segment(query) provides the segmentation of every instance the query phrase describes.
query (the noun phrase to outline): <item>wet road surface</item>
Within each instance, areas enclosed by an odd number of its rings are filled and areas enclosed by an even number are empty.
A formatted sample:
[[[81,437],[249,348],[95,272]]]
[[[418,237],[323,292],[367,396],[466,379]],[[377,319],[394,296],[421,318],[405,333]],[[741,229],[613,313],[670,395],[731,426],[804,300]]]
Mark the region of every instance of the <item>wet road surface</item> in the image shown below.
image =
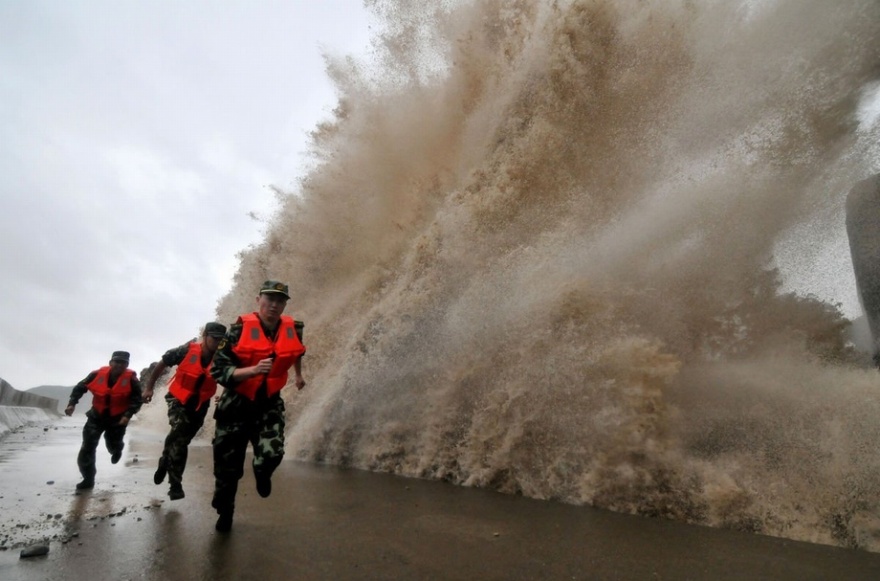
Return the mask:
[[[204,580],[294,579],[311,580],[476,580],[689,579],[846,580],[880,579],[880,555],[838,548],[618,514],[399,477],[285,461],[273,479],[273,494],[265,500],[256,495],[252,473],[241,481],[233,530],[228,535],[214,532],[215,512],[209,507],[212,488],[210,448],[204,443],[192,447],[184,482],[187,498],[172,502],[166,497],[167,485],[154,486],[152,476],[164,436],[133,425],[126,437],[127,447],[119,465],[111,465],[107,451],[99,447],[97,485],[92,492],[76,495],[73,488],[79,477],[75,462],[83,421],[66,417],[51,426],[31,426],[6,436],[0,446],[0,581],[137,579]],[[21,548],[47,540],[50,550],[46,556],[19,559]]]

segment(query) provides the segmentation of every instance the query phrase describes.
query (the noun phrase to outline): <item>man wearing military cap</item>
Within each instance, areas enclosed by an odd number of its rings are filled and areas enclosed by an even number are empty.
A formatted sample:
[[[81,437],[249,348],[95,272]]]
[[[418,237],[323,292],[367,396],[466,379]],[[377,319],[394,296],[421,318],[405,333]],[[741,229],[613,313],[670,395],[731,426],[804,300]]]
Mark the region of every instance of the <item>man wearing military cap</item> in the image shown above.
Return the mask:
[[[152,400],[155,384],[168,367],[178,366],[170,383],[165,398],[168,408],[168,417],[171,428],[165,440],[163,452],[158,462],[158,467],[154,475],[154,482],[157,486],[163,482],[167,473],[169,484],[169,499],[176,500],[184,498],[185,494],[181,483],[188,456],[188,446],[204,422],[212,398],[216,392],[217,386],[209,371],[214,353],[226,332],[226,326],[216,322],[208,322],[204,328],[201,342],[193,341],[166,351],[152,372],[144,391],[144,401],[148,403]]]
[[[282,460],[284,452],[285,407],[280,391],[287,384],[290,367],[294,369],[294,383],[299,390],[305,386],[301,368],[301,358],[306,350],[302,343],[302,324],[282,313],[290,297],[288,286],[280,281],[268,280],[263,283],[256,299],[258,311],[238,317],[217,349],[211,369],[211,375],[224,389],[215,410],[216,430],[213,442],[215,489],[212,505],[220,515],[215,528],[222,533],[231,529],[238,483],[244,473],[244,463],[248,442],[253,446],[253,467],[257,492],[264,498],[271,494],[271,476]]]
[[[92,406],[86,413],[87,421],[83,429],[83,439],[77,461],[83,480],[76,485],[77,490],[93,489],[96,472],[95,460],[97,447],[103,434],[107,449],[111,454],[111,461],[114,465],[120,460],[124,446],[123,440],[127,426],[132,416],[139,411],[142,404],[142,396],[141,387],[135,372],[128,369],[131,354],[125,351],[114,351],[108,365],[90,373],[72,389],[68,405],[65,411],[66,415],[71,416],[77,404],[86,391],[91,391],[93,396]]]

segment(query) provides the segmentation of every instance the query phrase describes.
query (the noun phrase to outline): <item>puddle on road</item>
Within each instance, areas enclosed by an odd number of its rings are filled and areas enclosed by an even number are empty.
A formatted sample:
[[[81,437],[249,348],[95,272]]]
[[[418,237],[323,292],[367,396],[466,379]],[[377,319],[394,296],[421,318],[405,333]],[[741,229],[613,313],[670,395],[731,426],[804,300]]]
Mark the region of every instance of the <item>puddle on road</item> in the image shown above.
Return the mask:
[[[128,513],[156,508],[164,502],[160,490],[153,485],[149,468],[155,461],[153,457],[141,458],[127,435],[122,462],[114,466],[102,442],[98,449],[96,486],[92,491],[79,492],[74,489],[80,477],[76,464],[76,456],[80,447],[83,421],[78,418],[63,418],[55,422],[24,426],[6,434],[0,441],[0,512],[3,516],[0,526],[0,550],[11,550],[35,544],[53,541],[67,542],[75,532],[77,523],[115,518]]]

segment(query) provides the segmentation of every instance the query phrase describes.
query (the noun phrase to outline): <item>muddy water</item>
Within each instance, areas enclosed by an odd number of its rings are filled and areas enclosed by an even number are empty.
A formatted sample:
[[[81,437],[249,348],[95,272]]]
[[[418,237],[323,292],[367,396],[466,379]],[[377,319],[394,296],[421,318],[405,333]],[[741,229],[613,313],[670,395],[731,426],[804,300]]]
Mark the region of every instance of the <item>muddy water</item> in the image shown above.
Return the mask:
[[[210,448],[202,443],[193,448],[185,482],[187,498],[170,503],[165,496],[166,486],[154,486],[151,477],[163,435],[137,424],[129,432],[124,460],[114,467],[105,451],[99,452],[97,486],[92,493],[77,495],[75,457],[79,442],[80,421],[66,418],[53,425],[30,427],[16,432],[0,442],[0,508],[2,512],[0,580],[183,579],[506,579],[867,579],[880,577],[880,555],[864,552],[620,514],[426,481],[290,461],[281,464],[270,499],[258,498],[250,474],[242,482],[235,525],[228,536],[213,531],[215,515],[210,508]],[[21,547],[47,541],[49,555],[25,560],[19,558]]]
[[[233,290],[219,303],[218,320],[228,323],[254,308],[254,296],[265,278],[290,282],[289,314],[305,322],[307,390],[285,390],[289,413],[288,454],[296,459],[424,478],[641,515],[880,552],[880,468],[876,369],[848,344],[847,318],[858,315],[843,217],[845,192],[880,167],[880,123],[875,112],[880,54],[880,2],[811,0],[465,0],[454,2],[370,1],[378,19],[375,58],[366,62],[330,60],[330,73],[338,87],[339,105],[313,135],[313,166],[282,200],[261,244],[244,252]]]

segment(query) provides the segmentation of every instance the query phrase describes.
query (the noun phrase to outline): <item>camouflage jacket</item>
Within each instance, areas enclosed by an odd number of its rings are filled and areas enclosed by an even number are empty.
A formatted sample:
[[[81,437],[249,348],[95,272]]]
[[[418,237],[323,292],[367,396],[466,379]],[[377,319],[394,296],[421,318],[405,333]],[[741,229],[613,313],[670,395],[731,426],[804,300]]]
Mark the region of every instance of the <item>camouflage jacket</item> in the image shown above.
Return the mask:
[[[162,360],[166,367],[172,367],[180,364],[186,357],[189,351],[192,341],[191,341],[177,347],[170,349],[163,354]],[[202,361],[203,366],[209,362],[204,361],[204,357],[207,352],[203,350]]]
[[[226,336],[221,341],[214,356],[210,374],[218,384],[230,389],[234,388],[237,382],[231,377],[235,369],[241,366],[241,362],[233,350],[241,336],[243,325],[238,322],[229,326]],[[274,340],[280,326],[276,328],[274,332],[270,332],[261,321],[261,326],[266,337]],[[295,321],[295,331],[302,342],[304,324],[300,321]]]
[[[130,403],[129,407],[123,415],[130,418],[138,412],[143,404],[142,395],[142,387],[135,372],[130,381],[131,389]],[[82,380],[73,387],[69,400],[69,405],[75,406],[85,394],[88,390],[88,384],[92,382],[98,374],[98,369],[91,372]]]
[[[185,358],[190,346],[190,341],[184,344],[166,351],[161,358],[166,367],[172,367],[180,364]]]

